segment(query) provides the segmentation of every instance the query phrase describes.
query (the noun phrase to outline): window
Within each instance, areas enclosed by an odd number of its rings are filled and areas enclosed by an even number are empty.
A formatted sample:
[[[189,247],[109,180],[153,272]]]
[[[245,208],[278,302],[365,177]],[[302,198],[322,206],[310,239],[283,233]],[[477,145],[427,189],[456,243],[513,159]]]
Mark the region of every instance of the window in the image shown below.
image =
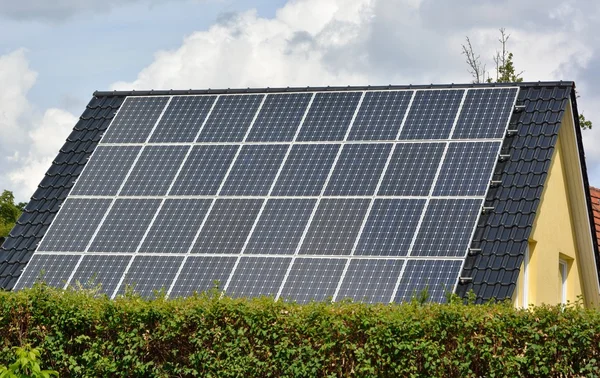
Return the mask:
[[[567,303],[567,283],[568,267],[568,263],[564,260],[560,259],[559,262],[559,275],[560,281],[559,281],[561,285],[560,288],[561,289],[560,294],[560,303],[565,304]]]
[[[528,308],[529,302],[528,294],[529,288],[529,265],[530,255],[529,246],[527,246],[524,256],[523,263],[522,279],[521,296],[521,306],[524,308]]]

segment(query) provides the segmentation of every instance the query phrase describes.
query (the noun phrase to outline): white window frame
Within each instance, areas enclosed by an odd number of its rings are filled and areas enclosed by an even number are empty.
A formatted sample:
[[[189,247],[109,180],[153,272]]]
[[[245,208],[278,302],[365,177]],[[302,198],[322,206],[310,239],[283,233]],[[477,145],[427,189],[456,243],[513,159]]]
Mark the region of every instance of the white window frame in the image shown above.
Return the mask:
[[[559,268],[561,276],[561,304],[566,304],[567,302],[567,294],[568,272],[568,262],[562,259],[559,259]]]

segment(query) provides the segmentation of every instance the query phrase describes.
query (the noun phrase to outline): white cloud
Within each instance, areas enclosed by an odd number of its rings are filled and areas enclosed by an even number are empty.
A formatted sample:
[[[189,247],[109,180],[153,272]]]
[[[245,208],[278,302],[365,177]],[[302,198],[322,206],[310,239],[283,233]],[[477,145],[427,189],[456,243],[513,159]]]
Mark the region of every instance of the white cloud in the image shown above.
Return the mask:
[[[30,69],[25,50],[20,49],[0,57],[0,107],[0,189],[12,189],[18,200],[25,200],[31,196],[56,155],[58,150],[63,143],[76,122],[76,118],[68,112],[57,109],[47,109],[43,115],[39,115],[36,110],[30,103],[27,97],[28,92],[35,83],[37,74]]]

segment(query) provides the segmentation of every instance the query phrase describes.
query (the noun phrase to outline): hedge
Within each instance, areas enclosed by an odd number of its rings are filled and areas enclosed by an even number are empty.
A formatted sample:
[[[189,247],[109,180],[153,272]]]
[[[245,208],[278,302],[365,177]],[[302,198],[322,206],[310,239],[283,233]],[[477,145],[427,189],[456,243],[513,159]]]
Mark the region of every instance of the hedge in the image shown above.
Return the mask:
[[[11,347],[30,344],[42,350],[42,368],[57,370],[61,376],[86,377],[112,376],[133,377],[201,376],[206,377],[332,377],[345,376],[368,377],[406,377],[600,376],[600,312],[579,306],[545,306],[519,311],[506,304],[466,305],[454,299],[450,304],[422,304],[417,302],[387,305],[372,305],[350,302],[297,304],[274,301],[270,298],[236,299],[205,294],[183,299],[143,299],[134,295],[110,300],[91,291],[55,290],[41,284],[29,290],[0,293],[0,337],[2,341],[0,365],[14,361]]]

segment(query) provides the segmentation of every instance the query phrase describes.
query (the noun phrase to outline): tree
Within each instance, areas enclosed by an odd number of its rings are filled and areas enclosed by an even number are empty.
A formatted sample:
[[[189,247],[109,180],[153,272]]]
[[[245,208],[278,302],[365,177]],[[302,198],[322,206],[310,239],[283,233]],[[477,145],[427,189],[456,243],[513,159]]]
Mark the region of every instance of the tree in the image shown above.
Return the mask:
[[[0,196],[0,243],[2,243],[14,226],[16,222],[20,216],[26,204],[22,203],[15,204],[14,200],[14,196],[12,192],[5,189]]]
[[[519,82],[523,82],[523,71],[517,72],[514,65],[513,58],[513,53],[508,51],[507,45],[511,34],[507,34],[505,28],[500,28],[500,36],[498,40],[500,43],[500,50],[496,50],[493,60],[495,67],[495,79],[490,76],[486,69],[486,64],[482,63],[480,56],[474,52],[471,41],[467,35],[466,40],[466,44],[462,44],[462,54],[465,55],[467,64],[474,83],[481,83],[486,82],[490,83]],[[586,119],[582,112],[579,116],[580,128],[585,129],[592,129],[592,121]]]

